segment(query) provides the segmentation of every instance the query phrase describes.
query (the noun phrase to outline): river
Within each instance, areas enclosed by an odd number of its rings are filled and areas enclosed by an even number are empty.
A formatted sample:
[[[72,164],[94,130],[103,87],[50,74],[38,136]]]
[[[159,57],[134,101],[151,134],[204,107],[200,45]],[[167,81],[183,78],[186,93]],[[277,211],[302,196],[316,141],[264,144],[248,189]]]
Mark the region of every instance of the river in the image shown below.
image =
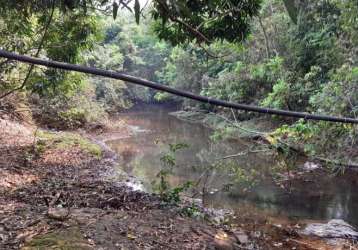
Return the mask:
[[[269,170],[277,163],[269,154],[248,154],[230,160],[231,163],[224,164],[221,168],[214,168],[210,171],[210,175],[205,175],[205,185],[207,192],[201,198],[205,207],[222,208],[227,208],[241,214],[246,213],[275,218],[284,218],[288,220],[316,220],[323,221],[335,218],[344,220],[353,225],[358,226],[358,196],[356,179],[345,176],[320,175],[319,180],[315,180],[315,175],[303,181],[297,185],[289,192],[273,182]],[[157,179],[157,174],[164,166],[160,159],[169,149],[169,144],[184,143],[188,144],[188,148],[179,150],[175,156],[176,164],[168,178],[169,185],[174,186],[182,184],[189,180],[194,181],[201,177],[202,181],[206,169],[220,158],[246,150],[251,146],[248,141],[232,140],[213,142],[210,138],[214,131],[199,124],[182,121],[168,114],[171,110],[175,112],[175,108],[161,105],[145,105],[140,106],[120,115],[120,119],[124,120],[134,133],[131,137],[106,141],[107,145],[119,154],[121,167],[129,174],[136,176],[142,183],[145,190],[151,192],[153,181]],[[234,173],[224,170],[232,168],[232,163],[249,172],[253,170],[260,181],[255,185],[251,185],[253,180],[244,178],[239,170]]]

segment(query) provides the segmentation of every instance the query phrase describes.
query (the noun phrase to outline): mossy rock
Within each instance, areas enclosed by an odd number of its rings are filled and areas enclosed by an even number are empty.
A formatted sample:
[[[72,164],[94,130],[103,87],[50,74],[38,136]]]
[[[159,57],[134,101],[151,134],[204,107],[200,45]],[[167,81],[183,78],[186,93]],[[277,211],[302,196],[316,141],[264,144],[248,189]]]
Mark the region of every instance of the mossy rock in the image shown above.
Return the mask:
[[[71,228],[73,229],[69,229],[61,231],[57,231],[36,237],[32,239],[32,240],[25,244],[26,245],[20,249],[22,250],[46,250],[50,249],[63,250],[90,250],[94,249],[82,235],[80,231],[75,228]]]

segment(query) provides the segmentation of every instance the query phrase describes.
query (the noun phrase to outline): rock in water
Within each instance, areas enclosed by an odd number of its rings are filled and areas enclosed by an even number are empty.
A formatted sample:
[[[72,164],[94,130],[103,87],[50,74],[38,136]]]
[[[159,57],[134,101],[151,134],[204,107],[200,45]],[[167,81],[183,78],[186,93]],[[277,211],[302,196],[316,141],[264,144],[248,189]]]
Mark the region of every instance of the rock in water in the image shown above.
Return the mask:
[[[318,223],[308,224],[304,230],[302,232],[303,234],[316,236],[324,238],[337,238],[354,239],[358,239],[358,233],[355,228],[344,221],[340,219],[333,219],[326,223],[327,224],[322,223]]]

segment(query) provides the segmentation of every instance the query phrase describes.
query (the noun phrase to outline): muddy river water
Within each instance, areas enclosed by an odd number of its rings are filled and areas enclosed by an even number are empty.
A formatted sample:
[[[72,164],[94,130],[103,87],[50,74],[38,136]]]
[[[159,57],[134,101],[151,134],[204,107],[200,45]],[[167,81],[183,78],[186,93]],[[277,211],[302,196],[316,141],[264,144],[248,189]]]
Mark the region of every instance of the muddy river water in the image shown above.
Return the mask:
[[[207,192],[202,198],[204,206],[218,208],[228,208],[240,213],[254,213],[270,217],[279,217],[296,220],[327,220],[335,218],[343,219],[353,225],[358,226],[358,187],[356,181],[346,177],[338,177],[327,174],[317,180],[308,179],[296,186],[291,193],[277,185],[268,177],[270,167],[275,166],[275,160],[266,154],[249,154],[234,158],[236,165],[244,169],[254,169],[262,181],[251,187],[235,182],[240,173],[233,175],[222,169],[212,169],[209,175],[205,177]],[[172,174],[167,177],[171,186],[177,186],[189,180],[195,181],[199,178],[203,179],[205,169],[220,158],[246,150],[250,147],[249,142],[241,141],[227,141],[213,142],[210,138],[214,131],[199,124],[182,121],[168,114],[173,108],[156,105],[146,105],[134,109],[120,116],[134,132],[131,137],[107,141],[108,145],[119,154],[121,167],[128,173],[135,176],[142,181],[144,189],[152,192],[152,182],[157,179],[157,174],[164,166],[160,159],[169,150],[169,144],[186,143],[190,147],[178,151],[175,157],[176,163]],[[224,188],[230,185],[230,189]],[[231,168],[229,163],[226,167]]]

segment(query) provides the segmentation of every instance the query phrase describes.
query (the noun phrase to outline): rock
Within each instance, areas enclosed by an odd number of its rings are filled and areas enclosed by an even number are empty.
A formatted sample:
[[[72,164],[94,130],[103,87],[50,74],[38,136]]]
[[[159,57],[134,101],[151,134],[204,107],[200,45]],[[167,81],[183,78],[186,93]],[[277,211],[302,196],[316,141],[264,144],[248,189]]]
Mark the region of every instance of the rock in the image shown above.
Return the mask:
[[[358,239],[358,233],[355,228],[344,221],[340,219],[333,219],[326,223],[327,224],[321,223],[316,223],[308,224],[304,230],[302,232],[303,234],[308,235],[317,236],[323,238],[339,238],[354,239]]]
[[[204,208],[204,212],[211,222],[217,224],[221,224],[225,222],[229,217],[233,215],[233,213],[231,210],[227,209],[220,209],[208,208]]]
[[[321,167],[320,165],[313,162],[305,162],[303,168],[305,171],[313,171],[320,168]]]
[[[51,208],[51,206],[48,210],[47,214],[49,218],[56,220],[62,221],[66,220],[69,216],[69,210],[64,208]]]
[[[214,246],[215,244],[215,249],[218,250],[232,250],[234,249],[233,246],[232,242],[227,241],[219,239],[215,239]]]
[[[235,236],[237,240],[240,244],[245,244],[249,243],[249,238],[246,233],[242,230],[241,229],[237,229],[233,231],[233,233]]]
[[[273,243],[274,248],[275,247],[282,248],[283,244],[282,242],[275,242],[277,243]]]
[[[214,241],[215,249],[218,250],[233,250],[234,248],[233,246],[234,240],[228,236],[228,234],[223,231],[219,230],[216,235],[215,234]]]

